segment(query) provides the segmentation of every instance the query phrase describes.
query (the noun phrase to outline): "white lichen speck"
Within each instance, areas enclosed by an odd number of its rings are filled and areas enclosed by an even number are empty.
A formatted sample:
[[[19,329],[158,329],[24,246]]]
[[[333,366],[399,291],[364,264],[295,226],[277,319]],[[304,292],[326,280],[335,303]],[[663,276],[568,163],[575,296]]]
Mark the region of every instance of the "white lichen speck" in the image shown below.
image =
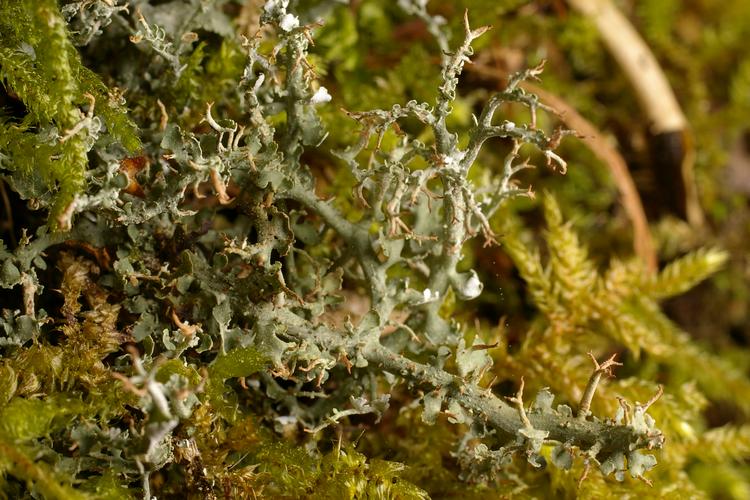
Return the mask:
[[[257,78],[253,86],[253,92],[257,92],[263,84],[265,80],[265,74],[261,73],[260,73]]]
[[[299,27],[299,19],[292,14],[286,13],[280,21],[279,25],[284,32],[289,32],[298,27]]]
[[[289,415],[291,416],[278,416],[274,419],[281,425],[284,426],[297,424],[298,420],[297,417],[293,416]]]
[[[318,89],[312,97],[310,102],[313,104],[319,104],[329,102],[332,98],[328,91],[325,87],[321,86]]]
[[[430,302],[431,302],[438,299],[440,295],[440,291],[434,291],[434,292],[428,288],[426,288],[423,292],[423,298],[425,303]]]
[[[466,283],[461,293],[470,300],[479,296],[483,289],[483,285],[479,279],[476,273],[472,273],[472,275]]]
[[[272,14],[278,10],[287,11],[289,0],[268,0],[264,6],[264,10],[266,14]]]

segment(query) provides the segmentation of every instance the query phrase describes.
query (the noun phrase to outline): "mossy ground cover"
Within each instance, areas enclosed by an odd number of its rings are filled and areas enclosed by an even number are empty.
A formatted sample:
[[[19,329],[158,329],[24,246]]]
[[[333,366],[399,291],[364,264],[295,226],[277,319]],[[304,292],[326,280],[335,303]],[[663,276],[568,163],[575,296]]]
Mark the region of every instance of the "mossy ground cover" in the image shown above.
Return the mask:
[[[685,125],[664,134],[637,83],[601,31],[600,19],[574,1],[350,2],[268,0],[0,1],[0,489],[7,498],[733,498],[750,498],[749,350],[747,111],[750,107],[750,73],[745,44],[750,26],[750,10],[744,1],[591,2],[602,9],[615,8],[633,26],[659,65]]]

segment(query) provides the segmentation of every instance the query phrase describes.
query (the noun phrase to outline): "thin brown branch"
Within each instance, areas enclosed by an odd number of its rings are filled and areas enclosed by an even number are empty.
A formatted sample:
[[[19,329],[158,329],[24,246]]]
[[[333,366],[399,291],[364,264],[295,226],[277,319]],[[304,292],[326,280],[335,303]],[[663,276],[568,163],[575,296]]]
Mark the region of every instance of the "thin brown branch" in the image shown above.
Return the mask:
[[[649,118],[652,134],[687,133],[689,125],[666,76],[658,61],[644,40],[626,17],[611,0],[568,0],[570,5],[593,22],[596,27],[603,42],[630,82],[644,112]],[[687,220],[694,225],[702,225],[704,217],[698,198],[697,187],[693,170],[694,153],[687,150],[682,160],[681,182],[685,188]]]
[[[598,159],[608,166],[620,194],[623,207],[633,226],[633,243],[634,251],[652,272],[657,270],[657,255],[642,202],[626,163],[615,147],[609,143],[602,132],[562,98],[528,81],[524,81],[519,84],[524,89],[537,95],[556,114],[566,127],[579,132],[579,137]],[[492,78],[502,82],[508,77],[508,73],[477,61],[469,70],[486,77]]]
[[[624,159],[613,145],[609,143],[603,133],[565,101],[561,98],[532,83],[526,82],[521,84],[523,88],[538,95],[545,103],[557,112],[561,120],[567,127],[577,131],[580,135],[581,140],[597,158],[608,166],[620,194],[623,207],[633,226],[633,245],[634,251],[644,262],[651,271],[657,271],[657,256],[644,208],[640,196]]]

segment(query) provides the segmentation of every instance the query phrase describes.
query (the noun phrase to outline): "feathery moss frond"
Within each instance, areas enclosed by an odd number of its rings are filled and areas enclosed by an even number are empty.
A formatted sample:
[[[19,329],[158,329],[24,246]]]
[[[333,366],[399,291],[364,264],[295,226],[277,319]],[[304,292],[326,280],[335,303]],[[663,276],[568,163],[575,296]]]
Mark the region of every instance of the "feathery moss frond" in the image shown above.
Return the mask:
[[[32,56],[18,48],[0,47],[0,79],[6,88],[17,95],[38,122],[51,122],[54,117],[54,108],[51,101],[53,97],[47,82],[38,71],[35,66]]]
[[[520,274],[528,286],[528,290],[538,308],[547,315],[551,315],[555,310],[559,310],[560,306],[551,291],[549,278],[544,271],[538,249],[531,247],[521,240],[518,224],[513,224],[507,219],[501,229],[503,248],[511,257],[516,265]]]
[[[543,203],[548,228],[546,238],[550,256],[543,268],[536,248],[521,243],[516,229],[506,223],[505,240],[506,249],[527,283],[530,295],[548,322],[550,331],[585,331],[594,332],[626,348],[637,360],[643,352],[671,367],[681,384],[688,377],[697,381],[700,388],[711,398],[721,400],[729,394],[746,413],[750,411],[750,378],[724,360],[699,347],[689,336],[674,325],[659,308],[656,299],[678,294],[705,279],[725,262],[727,253],[714,249],[697,251],[669,264],[658,276],[650,278],[641,264],[636,261],[614,261],[607,272],[600,276],[570,225],[563,220],[559,207],[550,194]]]
[[[83,492],[78,491],[69,484],[65,484],[61,479],[62,474],[57,474],[52,466],[39,459],[39,451],[30,449],[0,435],[0,473],[9,472],[24,482],[31,488],[41,493],[45,498],[53,500],[85,500],[91,498]]]
[[[680,450],[687,455],[707,463],[721,463],[729,461],[740,461],[750,458],[750,425],[725,425],[705,432],[692,442],[680,445]]]
[[[683,380],[696,380],[701,390],[712,399],[720,401],[731,401],[746,413],[750,415],[750,380],[747,375],[726,360],[700,346],[685,332],[681,330],[659,311],[657,304],[644,302],[640,304],[641,318],[651,331],[653,340],[658,345],[669,346],[668,350],[654,353],[661,361],[669,365],[676,376]]]
[[[10,66],[2,71],[3,80],[13,90],[18,89],[18,94],[30,110],[40,119],[43,126],[47,121],[56,127],[58,135],[62,136],[75,127],[82,116],[75,103],[80,91],[72,73],[69,56],[79,56],[68,37],[64,21],[55,0],[44,0],[39,2],[5,2],[0,8],[0,14],[8,34],[0,39],[4,46],[1,64]],[[85,189],[85,173],[88,164],[87,151],[80,133],[72,133],[65,142],[54,146],[55,154],[46,159],[39,157],[47,152],[45,146],[24,141],[28,145],[22,152],[17,144],[12,147],[12,151],[8,151],[7,146],[3,149],[10,158],[4,166],[12,171],[18,170],[27,173],[39,167],[38,174],[44,178],[48,189],[56,194],[49,213],[51,226],[67,229],[70,223],[67,213],[76,196]],[[1,141],[7,144],[11,141],[5,136]],[[12,53],[24,49],[23,55]],[[19,17],[7,19],[11,13]],[[29,156],[35,159],[29,162]]]
[[[704,248],[690,253],[668,264],[664,269],[651,279],[644,282],[644,293],[657,300],[672,297],[684,293],[722,268],[728,259],[728,255],[726,251],[713,248]]]
[[[544,212],[547,223],[546,241],[550,254],[548,267],[552,275],[553,293],[561,298],[566,306],[574,310],[583,307],[589,302],[588,298],[596,283],[597,277],[596,269],[588,258],[587,251],[580,243],[576,234],[568,224],[564,223],[559,206],[553,196],[548,194],[543,197]]]
[[[79,54],[71,42],[63,17],[55,0],[32,1],[24,0],[17,2],[3,2],[0,7],[0,81],[24,103],[30,114],[24,121],[27,125],[36,125],[36,134],[31,128],[19,135],[19,128],[8,127],[0,135],[0,153],[5,156],[2,167],[11,172],[11,182],[17,186],[26,186],[18,190],[28,198],[33,198],[49,207],[49,221],[52,228],[69,229],[75,208],[75,199],[85,193],[89,151],[99,127],[81,127],[85,118],[78,107],[87,103],[97,108],[111,136],[132,153],[141,148],[136,129],[118,98],[114,98],[96,74],[82,66]]]
[[[101,117],[107,128],[107,132],[115,141],[120,143],[129,153],[137,153],[141,148],[141,142],[138,127],[128,115],[124,100],[119,92],[110,90],[102,81],[98,75],[76,61],[74,68],[82,93],[89,93],[95,98],[96,115]]]

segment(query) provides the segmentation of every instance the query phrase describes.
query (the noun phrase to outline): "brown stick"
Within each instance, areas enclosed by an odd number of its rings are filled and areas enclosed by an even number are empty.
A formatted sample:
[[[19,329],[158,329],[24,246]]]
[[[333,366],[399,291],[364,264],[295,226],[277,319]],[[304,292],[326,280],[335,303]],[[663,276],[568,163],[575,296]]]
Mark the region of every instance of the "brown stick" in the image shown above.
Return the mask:
[[[651,122],[651,126],[654,133],[672,132],[685,129],[687,125],[687,121],[667,79],[654,55],[642,38],[629,21],[610,0],[568,0],[569,4],[580,13],[592,21],[596,27],[602,40],[629,80]]]
[[[598,158],[608,166],[619,191],[624,209],[633,226],[633,247],[636,254],[646,265],[649,270],[656,271],[657,267],[657,257],[648,223],[640,196],[633,181],[625,161],[616,148],[611,145],[600,131],[562,98],[530,82],[522,82],[520,87],[539,96],[541,100],[558,114],[561,121],[569,128],[578,132],[582,141],[594,154]],[[506,80],[508,74],[499,69],[492,68],[478,61],[467,68],[481,75],[501,80]]]
[[[629,80],[650,122],[652,133],[657,134],[688,132],[688,123],[672,89],[660,65],[648,46],[627,18],[618,9],[611,0],[567,0],[571,6],[594,23],[602,40]],[[696,183],[693,170],[694,153],[687,150],[681,165],[682,183],[685,189],[687,219],[692,225],[701,226],[704,221],[703,213],[699,203]]]

